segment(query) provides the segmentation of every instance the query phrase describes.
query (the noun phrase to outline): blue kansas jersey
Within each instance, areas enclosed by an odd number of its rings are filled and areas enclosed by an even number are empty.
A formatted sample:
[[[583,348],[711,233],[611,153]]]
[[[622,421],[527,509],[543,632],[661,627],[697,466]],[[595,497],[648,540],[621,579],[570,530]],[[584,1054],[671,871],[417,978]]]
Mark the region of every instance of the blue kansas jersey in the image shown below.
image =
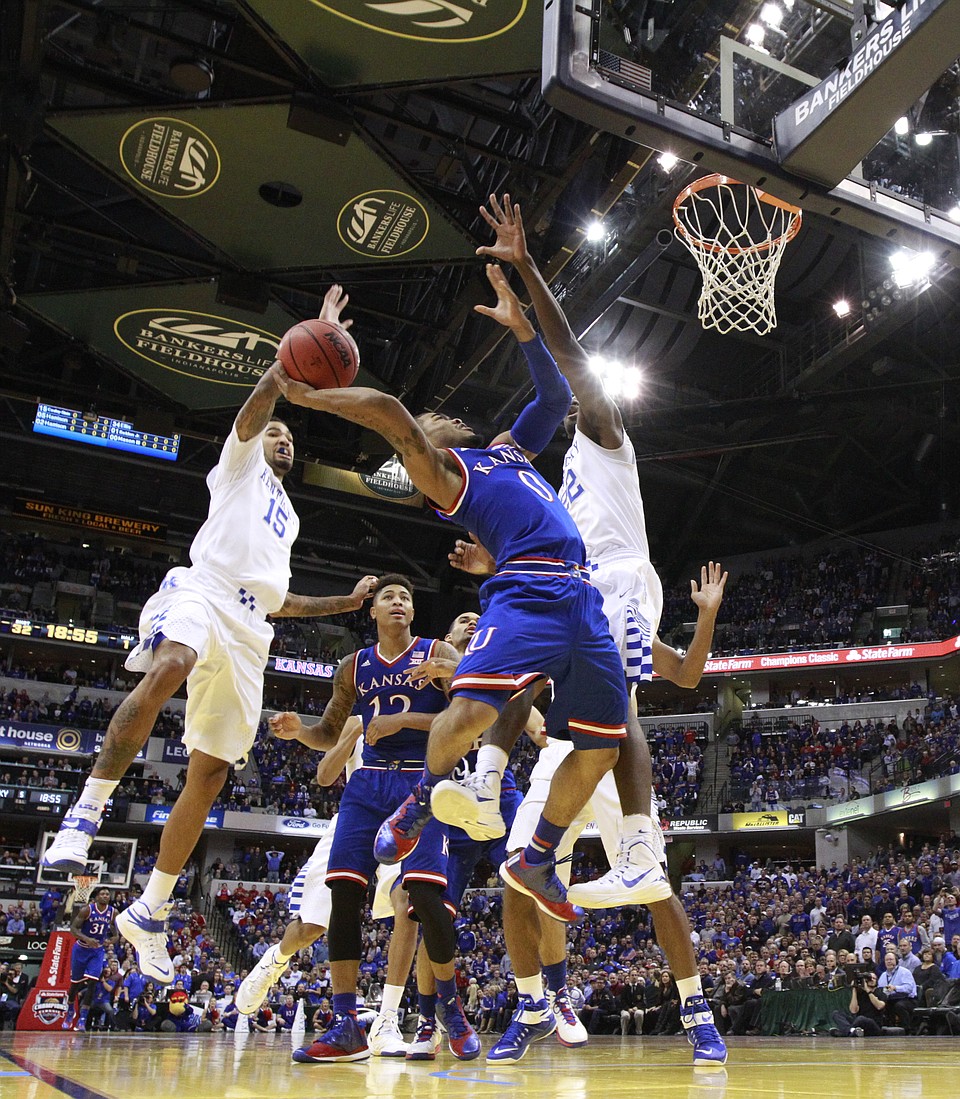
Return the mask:
[[[90,914],[84,922],[81,929],[83,934],[95,939],[102,944],[111,936],[115,910],[113,906],[109,905],[102,911],[94,904],[90,904]]]
[[[486,449],[455,448],[450,450],[462,472],[464,482],[456,501],[450,509],[439,513],[475,533],[481,542],[495,558],[499,570],[510,559],[532,556],[580,564],[585,564],[584,545],[577,527],[553,490],[534,469],[523,453],[513,445],[499,445]]]
[[[447,698],[443,692],[431,684],[419,687],[407,682],[407,673],[431,656],[438,641],[415,637],[404,653],[389,661],[380,655],[378,644],[356,652],[354,663],[354,683],[358,700],[353,711],[361,716],[365,732],[372,718],[381,715],[394,715],[410,711],[418,713],[438,713],[447,706]],[[424,730],[402,729],[397,733],[381,740],[375,745],[364,744],[362,759],[364,765],[396,761],[424,762],[428,732]]]

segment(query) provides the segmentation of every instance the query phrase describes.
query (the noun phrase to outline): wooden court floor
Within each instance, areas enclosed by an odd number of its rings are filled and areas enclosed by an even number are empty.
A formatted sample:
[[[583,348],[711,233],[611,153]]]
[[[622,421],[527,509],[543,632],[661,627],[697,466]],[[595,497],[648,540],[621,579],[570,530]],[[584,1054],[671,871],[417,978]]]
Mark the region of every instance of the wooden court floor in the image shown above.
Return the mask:
[[[726,1068],[694,1069],[683,1037],[652,1039],[594,1037],[586,1049],[568,1050],[551,1038],[536,1046],[518,1066],[488,1068],[483,1060],[462,1064],[444,1050],[436,1062],[414,1063],[374,1058],[358,1064],[301,1066],[291,1061],[289,1037],[251,1034],[238,1044],[233,1035],[98,1035],[3,1032],[0,1036],[0,1096],[4,1099],[162,1099],[450,1099],[509,1099],[511,1088],[516,1099],[788,1099],[946,1099],[960,1094],[960,1039],[872,1039],[733,1039]]]

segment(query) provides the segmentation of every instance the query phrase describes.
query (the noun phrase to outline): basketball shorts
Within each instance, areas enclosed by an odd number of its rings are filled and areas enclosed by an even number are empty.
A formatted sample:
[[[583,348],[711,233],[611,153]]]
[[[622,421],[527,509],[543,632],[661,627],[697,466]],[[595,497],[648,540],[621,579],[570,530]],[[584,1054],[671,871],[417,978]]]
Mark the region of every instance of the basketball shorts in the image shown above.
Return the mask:
[[[91,948],[75,943],[71,955],[71,981],[75,982],[88,978],[99,979],[102,974],[105,964],[105,951],[104,947]]]
[[[612,867],[617,856],[623,818],[613,773],[608,771],[600,781],[591,797],[565,833],[556,851],[557,872],[564,884],[569,884],[571,868],[571,857],[575,843],[589,824],[596,821],[608,861]],[[569,742],[550,739],[540,753],[531,774],[529,787],[520,805],[507,838],[507,850],[511,852],[525,847],[530,843],[546,802],[553,778],[562,761],[574,748]]]
[[[233,764],[245,758],[252,746],[262,710],[263,676],[274,631],[250,595],[208,567],[175,568],[168,573],[159,590],[144,604],[139,623],[140,643],[129,655],[124,665],[131,671],[146,672],[151,666],[154,649],[165,638],[190,647],[197,655],[197,661],[187,680],[187,698],[183,744],[189,753],[196,749]]]
[[[326,882],[329,860],[338,814],[332,818],[330,827],[322,835],[309,859],[300,870],[291,887],[289,911],[292,917],[299,917],[303,922],[327,928],[330,920],[331,894]],[[400,868],[399,864],[395,866],[380,866],[377,873],[373,915],[374,919],[383,919],[394,915],[389,892],[399,876]]]
[[[484,841],[473,840],[461,829],[454,827],[449,828],[449,856],[447,866],[448,884],[444,897],[458,910],[464,893],[468,887],[477,865],[482,857],[486,857],[496,871],[505,859],[508,851],[507,840],[524,796],[514,786],[501,791],[500,810],[507,830],[504,836],[494,840]]]
[[[451,693],[483,701],[500,711],[512,695],[544,675],[554,680],[554,698],[547,715],[547,733],[569,737],[577,749],[609,748],[625,736],[627,697],[621,657],[611,637],[598,590],[581,578],[586,572],[533,575],[508,563],[510,570],[500,572],[485,583],[481,592],[481,618],[451,685]],[[558,563],[557,569],[576,570],[580,567]],[[551,567],[549,563],[536,565],[539,570]]]
[[[374,840],[384,818],[406,799],[422,775],[422,766],[416,770],[384,769],[365,766],[356,770],[348,781],[342,796],[325,879],[327,885],[338,880],[354,881],[366,887],[379,867],[373,853]],[[410,856],[401,862],[397,882],[406,889],[412,880],[435,883],[444,891],[447,885],[448,828],[433,818],[422,831],[419,842]]]
[[[627,682],[632,683],[651,680],[653,675],[652,642],[659,627],[663,599],[661,582],[649,560],[632,553],[614,553],[605,555],[589,563],[591,581],[602,597],[604,613],[613,639],[618,648]]]

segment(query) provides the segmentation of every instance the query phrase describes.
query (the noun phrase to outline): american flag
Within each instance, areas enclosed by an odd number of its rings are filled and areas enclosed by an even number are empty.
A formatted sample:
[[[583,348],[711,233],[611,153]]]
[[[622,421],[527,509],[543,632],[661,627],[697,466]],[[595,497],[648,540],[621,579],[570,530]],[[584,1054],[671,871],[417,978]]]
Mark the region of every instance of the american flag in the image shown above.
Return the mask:
[[[618,76],[645,91],[652,91],[652,71],[645,66],[623,58],[611,52],[599,50],[598,68],[607,72]]]

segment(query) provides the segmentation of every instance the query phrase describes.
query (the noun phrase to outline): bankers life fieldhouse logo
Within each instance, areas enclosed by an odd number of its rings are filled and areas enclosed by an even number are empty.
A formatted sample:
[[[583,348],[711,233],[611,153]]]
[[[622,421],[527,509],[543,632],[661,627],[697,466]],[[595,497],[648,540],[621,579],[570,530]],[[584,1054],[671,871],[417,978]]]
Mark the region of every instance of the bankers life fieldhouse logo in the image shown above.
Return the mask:
[[[423,242],[429,230],[429,216],[424,206],[415,197],[399,191],[385,189],[367,192],[357,196],[343,206],[338,216],[337,229],[341,241],[355,253],[380,259],[394,258],[413,251]]]
[[[162,368],[197,380],[219,384],[252,387],[276,359],[280,337],[229,318],[181,309],[168,309],[161,306],[124,313],[115,320],[113,327],[117,339],[134,354]]]
[[[122,166],[131,179],[150,193],[166,198],[180,199],[198,197],[211,189],[219,178],[221,164],[218,150],[209,135],[190,124],[170,117],[155,117],[139,121],[129,128],[121,138],[119,152]]]
[[[495,37],[509,30],[519,21],[527,7],[529,0],[308,0],[314,6],[367,29],[407,39],[451,44],[481,41]]]

